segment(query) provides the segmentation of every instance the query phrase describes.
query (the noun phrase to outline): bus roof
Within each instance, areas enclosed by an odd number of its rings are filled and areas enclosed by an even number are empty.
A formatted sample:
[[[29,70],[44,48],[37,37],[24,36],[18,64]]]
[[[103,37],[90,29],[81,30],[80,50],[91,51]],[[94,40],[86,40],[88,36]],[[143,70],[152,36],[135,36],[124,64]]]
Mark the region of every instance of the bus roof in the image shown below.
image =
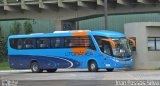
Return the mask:
[[[126,37],[126,35],[119,32],[112,31],[106,30],[96,30],[98,31],[93,31],[91,32],[93,36],[94,35],[102,36],[109,37]]]
[[[108,37],[125,37],[125,35],[121,33],[113,31],[103,30],[98,30],[94,31],[84,30],[85,31],[81,30],[77,30],[79,31],[56,31],[52,33],[38,33],[23,35],[12,35],[8,37],[11,38],[24,38],[29,37],[27,38],[38,37],[43,37],[58,36],[58,37],[65,36],[73,36],[71,35],[75,32],[85,32],[89,35],[103,36]]]

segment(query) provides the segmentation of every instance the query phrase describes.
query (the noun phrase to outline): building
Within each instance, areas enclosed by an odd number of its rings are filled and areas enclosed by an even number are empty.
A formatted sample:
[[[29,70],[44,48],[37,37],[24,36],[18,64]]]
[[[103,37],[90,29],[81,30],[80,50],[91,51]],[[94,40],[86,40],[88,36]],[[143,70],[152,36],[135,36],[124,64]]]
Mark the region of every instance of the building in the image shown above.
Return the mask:
[[[160,52],[159,54],[160,48],[160,22],[137,22],[133,23],[129,23],[125,24],[125,34],[130,37],[135,37],[136,39],[136,51],[133,53],[135,53],[134,58],[135,56],[135,68],[140,69],[155,69],[160,68]]]

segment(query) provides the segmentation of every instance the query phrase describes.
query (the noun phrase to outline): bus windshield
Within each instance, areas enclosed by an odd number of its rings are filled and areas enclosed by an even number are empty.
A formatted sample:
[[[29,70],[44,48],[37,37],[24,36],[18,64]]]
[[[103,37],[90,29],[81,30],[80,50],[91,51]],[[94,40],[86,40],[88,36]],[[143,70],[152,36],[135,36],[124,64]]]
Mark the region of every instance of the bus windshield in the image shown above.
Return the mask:
[[[130,57],[131,55],[131,48],[129,44],[129,40],[128,42],[127,38],[113,38],[99,37],[95,37],[101,51],[102,52],[105,54],[113,56],[120,58],[126,57]]]
[[[115,48],[112,48],[113,54],[114,56],[119,57],[127,57],[131,56],[131,48],[130,48],[128,40],[125,38],[112,38],[112,39],[115,43],[116,44]]]

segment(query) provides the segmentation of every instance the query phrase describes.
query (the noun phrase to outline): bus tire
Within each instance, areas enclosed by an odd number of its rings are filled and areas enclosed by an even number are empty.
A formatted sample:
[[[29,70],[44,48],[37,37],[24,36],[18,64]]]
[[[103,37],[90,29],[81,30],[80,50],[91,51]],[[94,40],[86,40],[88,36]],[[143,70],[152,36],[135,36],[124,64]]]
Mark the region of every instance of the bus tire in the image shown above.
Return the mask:
[[[114,68],[107,68],[106,70],[109,72],[113,72]]]
[[[96,62],[94,61],[89,61],[88,66],[88,70],[91,72],[98,72],[98,66]]]
[[[41,67],[39,66],[38,62],[32,62],[31,65],[31,69],[33,73],[39,73],[43,72],[43,70],[39,68]]]
[[[47,71],[48,73],[52,73],[57,71],[57,68],[53,69],[47,69]]]

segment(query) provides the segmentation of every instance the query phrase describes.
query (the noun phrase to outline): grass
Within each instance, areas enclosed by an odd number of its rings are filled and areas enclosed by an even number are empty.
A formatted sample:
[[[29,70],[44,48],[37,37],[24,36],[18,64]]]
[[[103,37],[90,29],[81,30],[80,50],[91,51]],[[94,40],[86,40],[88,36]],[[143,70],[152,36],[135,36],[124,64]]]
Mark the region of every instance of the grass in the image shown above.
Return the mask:
[[[0,64],[0,70],[11,70],[11,68],[9,66],[8,62],[3,62],[1,63]]]

